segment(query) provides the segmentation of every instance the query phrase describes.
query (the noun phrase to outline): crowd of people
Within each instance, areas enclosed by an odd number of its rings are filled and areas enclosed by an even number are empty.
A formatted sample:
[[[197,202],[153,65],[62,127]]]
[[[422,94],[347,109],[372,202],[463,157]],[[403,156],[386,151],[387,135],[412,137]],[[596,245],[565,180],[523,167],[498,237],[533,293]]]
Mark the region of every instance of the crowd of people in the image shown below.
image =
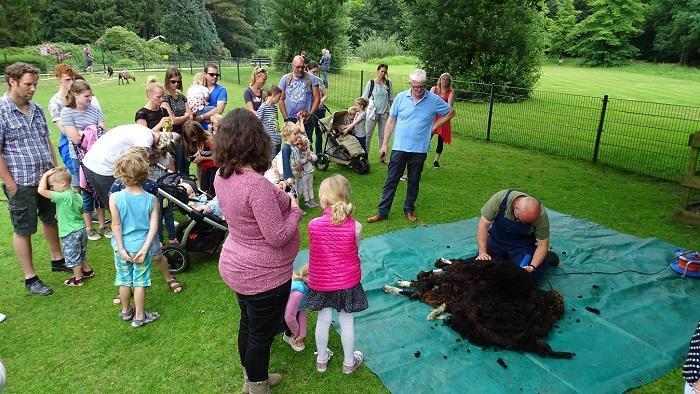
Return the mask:
[[[196,164],[199,187],[216,200],[215,206],[201,201],[201,209],[215,209],[230,228],[219,257],[220,276],[234,292],[241,312],[238,331],[238,349],[244,376],[244,392],[268,392],[282,377],[268,372],[271,343],[278,333],[296,352],[305,349],[306,310],[319,311],[315,333],[317,371],[325,372],[333,353],[328,347],[328,333],[334,309],[338,312],[343,352],[342,373],[351,374],[364,360],[354,343],[354,314],[369,307],[361,282],[360,248],[362,225],[352,217],[351,184],[342,175],[333,175],[320,182],[317,198],[314,193],[313,162],[321,151],[319,126],[313,122],[328,96],[327,83],[317,76],[320,65],[299,55],[292,60],[293,72],[282,76],[278,84],[265,88],[268,76],[264,68],[256,67],[244,95],[245,105],[222,116],[228,100],[216,65],[207,64],[184,95],[180,70],[171,66],[165,73],[164,86],[154,77],[148,77],[145,105],[136,111],[134,123],[110,128],[89,84],[67,65],[59,64],[54,71],[60,88],[49,104],[50,117],[61,133],[57,150],[65,168],[59,168],[43,110],[32,100],[38,81],[38,70],[24,63],[13,64],[4,71],[9,90],[0,100],[0,173],[14,231],[13,246],[23,272],[27,291],[40,296],[54,292],[41,281],[33,267],[31,238],[39,218],[50,253],[52,271],[70,272],[66,286],[78,287],[96,275],[86,256],[90,240],[110,237],[114,253],[114,283],[119,293],[113,302],[121,306],[119,317],[137,329],[160,318],[158,312],[146,310],[146,290],[151,284],[151,265],[154,261],[170,291],[178,293],[183,287],[171,273],[161,251],[164,243],[178,243],[172,209],[158,194],[157,180],[167,172],[189,173],[190,163]],[[378,213],[367,220],[369,224],[387,219],[401,174],[407,171],[408,185],[403,211],[407,220],[415,223],[415,201],[432,134],[438,134],[439,150],[432,166],[438,167],[443,141],[450,143],[450,119],[455,116],[450,76],[443,73],[434,89],[426,90],[426,72],[417,69],[409,75],[410,89],[394,94],[386,66],[382,63],[360,97],[354,101],[337,133],[354,136],[369,151],[374,127],[379,124],[379,159],[389,164]],[[479,259],[507,257],[539,278],[550,262],[547,252],[549,229],[546,211],[537,200],[518,191],[500,191],[484,206],[478,236]],[[310,262],[298,273],[291,272],[300,244],[299,224],[305,212],[300,207],[300,195],[309,209],[320,205],[323,214],[309,222]],[[98,228],[94,229],[92,212],[96,212]],[[391,157],[386,156],[393,135]],[[280,129],[278,112],[284,121]]]

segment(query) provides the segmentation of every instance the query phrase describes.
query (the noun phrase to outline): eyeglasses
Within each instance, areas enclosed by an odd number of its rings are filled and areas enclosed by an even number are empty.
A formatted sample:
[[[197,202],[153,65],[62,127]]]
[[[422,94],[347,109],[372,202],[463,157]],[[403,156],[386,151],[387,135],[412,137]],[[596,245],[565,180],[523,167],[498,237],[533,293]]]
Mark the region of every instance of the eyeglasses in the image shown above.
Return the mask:
[[[181,80],[173,79],[172,78],[169,82],[172,84],[176,84],[181,83]]]
[[[420,90],[424,90],[425,88],[425,84],[421,85],[411,85],[412,90],[413,89]]]
[[[219,73],[207,73],[207,75],[209,75],[211,77],[218,77],[216,78],[220,77],[221,74]]]

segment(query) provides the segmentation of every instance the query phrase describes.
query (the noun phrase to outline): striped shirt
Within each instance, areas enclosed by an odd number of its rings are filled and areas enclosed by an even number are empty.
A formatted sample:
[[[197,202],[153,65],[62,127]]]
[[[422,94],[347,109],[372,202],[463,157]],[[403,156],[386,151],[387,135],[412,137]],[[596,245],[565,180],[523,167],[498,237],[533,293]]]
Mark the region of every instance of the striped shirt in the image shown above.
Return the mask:
[[[69,107],[65,107],[61,110],[60,119],[63,126],[74,126],[80,134],[84,128],[89,125],[93,125],[97,126],[99,123],[104,121],[104,115],[98,108],[93,105],[89,105],[84,111],[80,111],[75,108]]]
[[[690,342],[687,358],[682,370],[682,374],[685,380],[691,385],[695,384],[700,378],[700,321],[694,334]]]
[[[49,144],[49,130],[43,110],[33,102],[29,101],[29,114],[25,115],[9,97],[6,93],[0,99],[0,143],[2,147],[2,154],[13,180],[20,186],[37,186],[43,173],[54,166],[51,154],[51,148]]]
[[[261,121],[272,141],[273,146],[278,146],[281,142],[281,136],[277,130],[278,120],[278,116],[277,107],[268,105],[265,101],[260,106],[256,112],[257,116]]]

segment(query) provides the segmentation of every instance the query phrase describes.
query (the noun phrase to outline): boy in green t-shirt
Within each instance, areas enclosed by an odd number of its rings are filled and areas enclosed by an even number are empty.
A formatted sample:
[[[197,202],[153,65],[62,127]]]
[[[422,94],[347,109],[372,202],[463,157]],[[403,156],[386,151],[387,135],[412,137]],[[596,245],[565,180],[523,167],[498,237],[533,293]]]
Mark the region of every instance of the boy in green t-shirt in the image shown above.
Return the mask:
[[[56,218],[58,222],[58,230],[62,243],[62,249],[65,260],[65,266],[73,270],[73,276],[63,283],[68,286],[82,286],[85,278],[89,278],[95,275],[86,259],[87,237],[87,231],[82,217],[83,209],[83,204],[81,196],[71,188],[71,175],[65,168],[52,168],[42,175],[38,188],[38,193],[52,201],[56,206]]]

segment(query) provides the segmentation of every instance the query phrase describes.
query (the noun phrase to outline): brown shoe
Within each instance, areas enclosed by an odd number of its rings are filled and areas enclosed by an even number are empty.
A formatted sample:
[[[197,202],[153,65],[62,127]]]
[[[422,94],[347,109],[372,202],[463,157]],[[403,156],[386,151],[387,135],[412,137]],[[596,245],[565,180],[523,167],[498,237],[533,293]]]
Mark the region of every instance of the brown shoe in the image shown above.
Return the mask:
[[[405,216],[408,221],[413,223],[417,221],[417,217],[411,212],[407,212],[409,213],[405,213]]]
[[[375,215],[368,218],[367,221],[369,223],[373,223],[381,221],[386,219],[387,217],[380,214],[375,214]]]

